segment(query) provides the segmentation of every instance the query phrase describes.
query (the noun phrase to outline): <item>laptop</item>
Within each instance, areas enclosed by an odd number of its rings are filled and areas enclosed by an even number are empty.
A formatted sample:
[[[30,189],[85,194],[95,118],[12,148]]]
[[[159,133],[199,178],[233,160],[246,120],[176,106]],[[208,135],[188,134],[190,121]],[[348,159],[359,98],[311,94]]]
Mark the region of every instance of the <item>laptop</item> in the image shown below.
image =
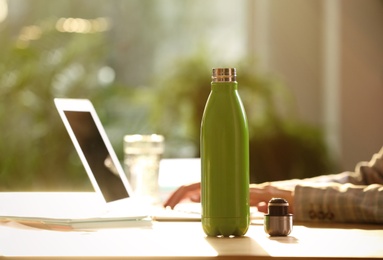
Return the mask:
[[[159,208],[154,208],[149,205],[142,204],[142,201],[136,199],[127,178],[103,127],[103,126],[90,100],[84,99],[62,99],[56,98],[54,101],[57,109],[73,143],[91,182],[99,198],[105,202],[107,214],[113,216],[130,217],[134,219],[144,218],[149,215],[152,219],[160,221],[200,221],[201,217],[200,211],[193,210],[197,206],[189,207],[181,207],[177,211]]]
[[[94,189],[99,198],[104,203],[106,211],[113,211],[125,209],[121,214],[132,214],[132,216],[146,216],[143,213],[137,214],[137,207],[139,202],[134,200],[134,195],[128,180],[121,165],[109,140],[102,124],[90,100],[84,99],[64,99],[56,98],[54,101],[56,107],[84,167]]]
[[[96,198],[91,199],[87,197],[83,203],[82,208],[78,208],[77,200],[81,201],[84,196],[79,195],[78,199],[72,197],[68,197],[74,206],[62,210],[52,209],[48,212],[24,211],[15,210],[8,206],[9,210],[4,209],[0,213],[0,221],[14,221],[31,226],[46,228],[61,229],[87,229],[107,227],[144,226],[150,225],[152,220],[149,209],[143,206],[139,201],[135,200],[132,190],[125,174],[95,110],[91,102],[85,99],[63,99],[55,98],[54,103],[71,139],[83,165],[95,191]],[[57,200],[57,204],[61,204]],[[28,205],[24,207],[28,209]]]

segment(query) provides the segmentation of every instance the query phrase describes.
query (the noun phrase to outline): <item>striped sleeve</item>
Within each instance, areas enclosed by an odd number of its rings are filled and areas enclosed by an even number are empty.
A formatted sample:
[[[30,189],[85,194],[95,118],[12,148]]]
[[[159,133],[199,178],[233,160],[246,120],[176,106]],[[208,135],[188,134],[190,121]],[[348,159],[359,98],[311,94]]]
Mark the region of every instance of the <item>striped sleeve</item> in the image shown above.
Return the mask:
[[[309,183],[297,185],[294,192],[294,219],[300,221],[322,221],[345,222],[370,223],[383,223],[383,185],[379,184],[372,184],[367,186],[333,183],[329,184],[321,183]]]
[[[325,175],[303,180],[296,185],[294,191],[294,219],[302,221],[325,221],[348,222],[371,223],[383,223],[383,147],[378,154],[374,154],[370,162],[360,162],[356,167],[355,172],[347,172],[331,175]]]

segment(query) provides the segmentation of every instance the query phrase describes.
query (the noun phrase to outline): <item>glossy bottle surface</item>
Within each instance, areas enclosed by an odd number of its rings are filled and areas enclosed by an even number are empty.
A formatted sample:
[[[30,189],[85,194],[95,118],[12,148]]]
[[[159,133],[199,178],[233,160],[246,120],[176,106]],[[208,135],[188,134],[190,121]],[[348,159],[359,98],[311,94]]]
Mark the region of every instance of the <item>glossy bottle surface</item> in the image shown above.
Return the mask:
[[[201,187],[202,221],[203,229],[208,236],[241,236],[246,233],[250,222],[249,203],[249,142],[247,120],[243,106],[237,90],[238,86],[236,81],[225,80],[216,82],[213,78],[211,85],[211,91],[205,109],[201,126]]]

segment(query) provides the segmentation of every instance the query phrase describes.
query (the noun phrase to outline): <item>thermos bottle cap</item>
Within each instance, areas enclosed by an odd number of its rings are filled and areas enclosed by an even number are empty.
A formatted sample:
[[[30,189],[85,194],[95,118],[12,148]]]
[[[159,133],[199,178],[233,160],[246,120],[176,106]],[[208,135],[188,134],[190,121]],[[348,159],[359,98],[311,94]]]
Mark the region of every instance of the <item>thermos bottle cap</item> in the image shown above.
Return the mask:
[[[232,82],[236,81],[236,69],[234,68],[213,68],[212,73],[212,78],[213,82]]]
[[[288,208],[289,204],[285,199],[281,198],[274,198],[269,201],[268,206],[268,214],[265,214],[264,223],[264,228],[265,232],[272,236],[286,236],[290,234],[292,230],[293,224],[293,215],[288,213]]]

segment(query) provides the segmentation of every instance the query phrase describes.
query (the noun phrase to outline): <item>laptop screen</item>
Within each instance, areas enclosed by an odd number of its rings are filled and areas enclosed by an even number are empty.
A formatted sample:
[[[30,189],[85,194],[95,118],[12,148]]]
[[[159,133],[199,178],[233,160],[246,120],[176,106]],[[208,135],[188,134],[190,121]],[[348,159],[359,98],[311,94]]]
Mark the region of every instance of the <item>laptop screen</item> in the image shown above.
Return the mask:
[[[107,202],[115,201],[129,197],[129,195],[121,179],[105,143],[99,131],[91,113],[87,111],[75,111],[63,110],[64,113],[74,134],[86,160],[102,193],[103,196]]]

